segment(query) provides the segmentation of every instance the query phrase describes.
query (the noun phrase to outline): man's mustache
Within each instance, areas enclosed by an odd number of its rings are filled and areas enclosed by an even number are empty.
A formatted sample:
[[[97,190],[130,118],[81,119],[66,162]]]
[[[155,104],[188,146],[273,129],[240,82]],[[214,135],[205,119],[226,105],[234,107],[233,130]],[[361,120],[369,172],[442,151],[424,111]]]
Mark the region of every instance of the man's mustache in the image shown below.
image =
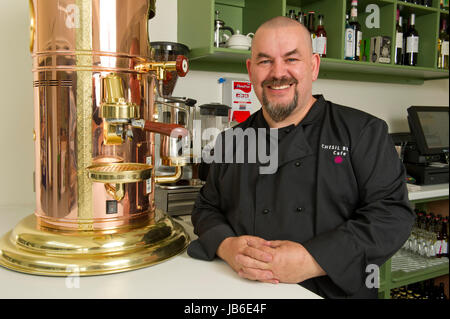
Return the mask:
[[[294,78],[290,77],[286,77],[278,78],[272,77],[272,78],[264,80],[261,84],[261,85],[264,89],[265,86],[281,86],[285,85],[298,84],[298,81]]]

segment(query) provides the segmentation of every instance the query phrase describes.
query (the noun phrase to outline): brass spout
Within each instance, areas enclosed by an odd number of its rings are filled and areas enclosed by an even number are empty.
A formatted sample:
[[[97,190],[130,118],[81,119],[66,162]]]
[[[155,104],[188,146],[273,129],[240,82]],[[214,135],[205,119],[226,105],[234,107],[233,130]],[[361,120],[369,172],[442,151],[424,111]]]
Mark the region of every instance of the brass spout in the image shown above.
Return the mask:
[[[181,178],[182,174],[182,167],[178,166],[175,166],[175,174],[171,175],[157,176],[155,176],[155,183],[172,183],[177,181]]]
[[[156,76],[157,80],[161,81],[166,79],[166,71],[177,71],[179,76],[184,77],[188,73],[189,69],[188,59],[180,54],[175,61],[146,62],[136,65],[135,68],[136,71],[148,73],[149,72],[156,72]]]
[[[108,183],[105,184],[105,189],[109,195],[113,197],[116,200],[120,202],[124,197],[125,195],[125,190],[124,185],[123,183],[115,184],[115,186],[112,185]]]

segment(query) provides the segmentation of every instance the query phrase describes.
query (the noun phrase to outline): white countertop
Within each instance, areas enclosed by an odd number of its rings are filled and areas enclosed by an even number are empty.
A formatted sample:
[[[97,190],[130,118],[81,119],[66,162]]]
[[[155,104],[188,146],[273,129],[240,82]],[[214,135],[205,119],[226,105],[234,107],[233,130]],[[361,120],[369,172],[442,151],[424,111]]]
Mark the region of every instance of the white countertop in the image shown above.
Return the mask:
[[[51,277],[30,275],[16,272],[0,267],[0,298],[83,298],[87,299],[104,298],[121,298],[194,299],[319,299],[319,296],[296,284],[269,284],[247,280],[239,277],[226,263],[219,259],[210,262],[193,259],[184,253],[162,263],[138,270],[115,274],[79,278],[79,288],[66,288],[66,277]],[[24,217],[33,213],[33,207],[0,207],[0,237],[10,230]],[[191,237],[195,238],[191,225],[181,222]]]
[[[446,184],[426,185],[417,185],[407,184],[409,193],[409,200],[413,201],[417,200],[428,199],[446,196],[449,196],[449,185],[447,182]]]

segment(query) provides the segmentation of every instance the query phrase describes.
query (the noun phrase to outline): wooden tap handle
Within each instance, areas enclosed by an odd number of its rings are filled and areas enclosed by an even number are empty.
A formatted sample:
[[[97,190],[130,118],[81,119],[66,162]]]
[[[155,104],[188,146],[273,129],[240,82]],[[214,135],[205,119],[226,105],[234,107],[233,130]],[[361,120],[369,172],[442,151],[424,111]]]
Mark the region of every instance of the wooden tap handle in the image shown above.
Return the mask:
[[[171,137],[177,138],[178,137],[184,137],[188,136],[188,130],[184,127],[180,125],[176,124],[171,124],[161,123],[149,121],[145,121],[144,129],[147,131],[157,133]]]
[[[189,69],[188,59],[186,57],[182,55],[178,55],[176,58],[176,68],[177,74],[181,77],[183,77],[188,73]]]

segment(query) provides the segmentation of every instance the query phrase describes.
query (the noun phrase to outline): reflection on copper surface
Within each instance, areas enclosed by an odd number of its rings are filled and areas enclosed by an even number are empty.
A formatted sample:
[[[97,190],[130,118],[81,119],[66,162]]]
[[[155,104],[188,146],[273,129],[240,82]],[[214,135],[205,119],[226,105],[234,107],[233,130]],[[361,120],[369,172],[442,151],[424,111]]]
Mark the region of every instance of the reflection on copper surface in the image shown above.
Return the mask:
[[[147,130],[154,117],[155,74],[134,71],[137,64],[152,62],[147,33],[148,17],[155,16],[155,0],[30,0],[33,8],[30,12],[32,19],[32,42],[35,125],[36,212],[22,220],[14,229],[0,238],[0,266],[30,274],[57,276],[88,276],[133,270],[161,262],[182,252],[188,246],[189,238],[182,227],[155,207],[154,188],[155,136]],[[113,92],[119,92],[120,97],[105,108],[102,80],[114,72],[115,85]],[[131,127],[128,117],[138,117],[145,122],[145,132],[139,125]],[[106,144],[103,139],[105,126],[108,137],[123,144]],[[104,109],[109,117],[102,117]],[[115,123],[106,127],[104,123]]]
[[[81,224],[93,223],[93,229],[109,229],[129,224],[132,219],[145,219],[154,209],[153,190],[154,177],[149,181],[125,184],[125,196],[117,205],[117,213],[112,214],[106,210],[106,202],[114,199],[107,192],[103,183],[92,183],[93,220],[81,220],[78,215],[79,183],[77,156],[79,149],[77,142],[77,97],[81,88],[80,81],[85,81],[80,75],[89,70],[92,74],[88,84],[92,92],[92,125],[89,133],[92,137],[92,162],[133,162],[154,164],[154,134],[133,128],[133,140],[126,140],[122,145],[105,145],[103,141],[103,119],[99,117],[99,108],[102,101],[101,78],[113,72],[122,78],[125,101],[139,105],[141,117],[148,120],[152,120],[155,78],[152,74],[141,74],[134,70],[134,65],[152,59],[147,33],[149,5],[147,0],[92,0],[92,15],[90,21],[85,21],[80,0],[57,0],[57,5],[52,1],[34,1],[35,17],[35,33],[33,53],[34,92],[36,141],[36,215],[41,223],[47,227],[64,228],[77,228]],[[85,39],[90,44],[91,50],[81,50],[76,46],[77,34],[87,22],[91,26],[91,39]]]

